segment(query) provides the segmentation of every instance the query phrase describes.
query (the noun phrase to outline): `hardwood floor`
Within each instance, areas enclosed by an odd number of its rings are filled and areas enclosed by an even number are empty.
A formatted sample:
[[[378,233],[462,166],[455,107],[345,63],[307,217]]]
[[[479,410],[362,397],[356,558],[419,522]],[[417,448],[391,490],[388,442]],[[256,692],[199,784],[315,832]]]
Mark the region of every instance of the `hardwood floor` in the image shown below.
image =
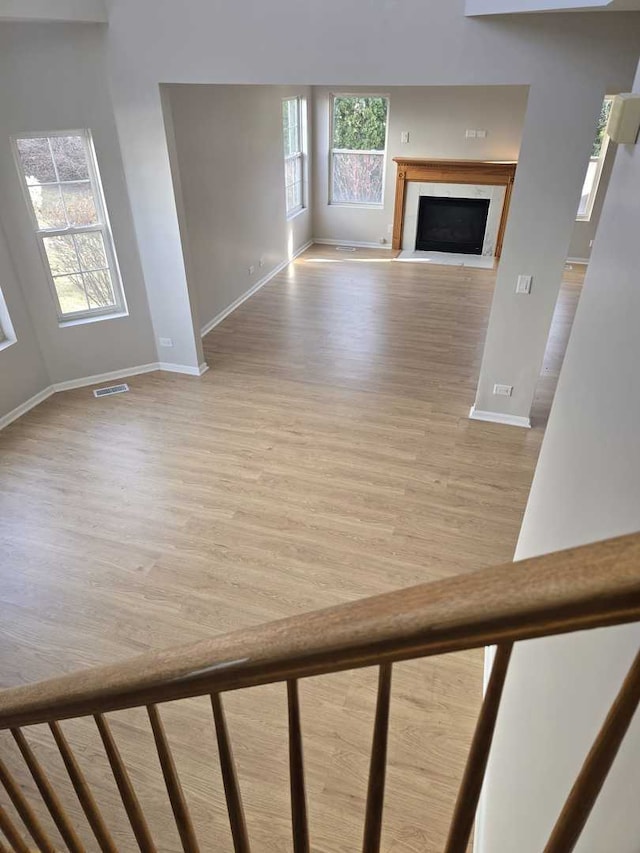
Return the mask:
[[[541,373],[537,386],[531,413],[532,424],[545,425],[550,411],[578,303],[586,269],[585,265],[576,264],[567,266],[555,310]]]
[[[0,434],[0,685],[15,685],[279,617],[511,559],[542,436],[542,428],[527,430],[469,421],[492,294],[493,272],[392,262],[388,251],[343,253],[315,246],[218,326],[204,340],[210,371],[199,379],[156,373],[129,379],[129,394],[95,400],[89,388],[56,395]],[[383,849],[389,853],[441,853],[481,695],[482,654],[471,652],[394,666]],[[301,684],[312,849],[324,853],[342,853],[360,848],[377,673],[365,670],[309,679]],[[272,685],[226,695],[225,700],[254,851],[290,850],[285,685]],[[232,850],[209,702],[204,699],[169,704],[161,708],[203,850]],[[140,709],[110,715],[116,737],[162,851],[180,850],[145,713]],[[92,720],[63,723],[122,852],[136,850]],[[29,740],[53,779],[64,785],[65,772],[44,726],[28,729]],[[9,734],[0,732],[0,750],[34,801],[39,802]],[[67,783],[62,795],[91,851],[90,833]]]

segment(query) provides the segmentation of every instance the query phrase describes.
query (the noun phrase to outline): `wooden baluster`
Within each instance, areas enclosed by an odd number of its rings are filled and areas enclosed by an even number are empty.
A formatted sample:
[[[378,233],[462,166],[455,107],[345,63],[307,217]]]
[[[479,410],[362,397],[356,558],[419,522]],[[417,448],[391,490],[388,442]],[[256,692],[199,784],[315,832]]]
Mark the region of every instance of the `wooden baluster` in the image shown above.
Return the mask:
[[[640,651],[639,651],[614,701],[572,788],[543,853],[570,853],[574,848],[585,825],[640,701]]]
[[[84,847],[62,804],[20,728],[12,728],[11,732],[47,808],[63,839],[71,853],[84,853]]]
[[[105,824],[94,797],[58,722],[51,722],[49,726],[54,738],[77,796],[88,822],[103,853],[118,853],[115,843]]]
[[[103,715],[98,714],[94,716],[122,801],[140,850],[144,853],[156,853],[156,848],[151,836],[150,831],[129,776],[106,719]]]
[[[379,669],[378,693],[370,765],[367,797],[363,846],[363,853],[378,853],[380,846],[385,785],[388,733],[390,704],[392,668],[391,664],[382,664]]]
[[[159,711],[156,705],[149,705],[147,709],[166,786],[183,849],[187,853],[198,853],[199,848],[189,811]]]
[[[42,853],[55,853],[55,847],[48,838],[42,826],[18,785],[9,772],[4,762],[0,758],[0,780],[5,788],[15,808],[31,836]]]
[[[292,822],[294,853],[310,853],[304,768],[300,708],[297,680],[289,680],[287,684],[289,736],[289,761]]]
[[[29,848],[14,825],[5,809],[0,804],[0,829],[9,843],[14,853],[29,853]]]
[[[233,840],[235,853],[250,853],[250,848],[241,795],[228,731],[222,701],[219,694],[211,694],[211,700],[222,775],[230,824]]]
[[[463,853],[467,850],[486,769],[504,685],[513,646],[512,644],[504,644],[497,647],[489,681],[475,730],[457,800],[446,846],[445,853]]]

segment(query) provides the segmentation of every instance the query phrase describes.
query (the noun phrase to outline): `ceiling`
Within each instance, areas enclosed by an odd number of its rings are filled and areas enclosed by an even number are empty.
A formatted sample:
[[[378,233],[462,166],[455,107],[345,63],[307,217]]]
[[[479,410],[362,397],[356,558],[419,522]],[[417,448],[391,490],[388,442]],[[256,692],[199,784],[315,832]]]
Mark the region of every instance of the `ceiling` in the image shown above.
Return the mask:
[[[106,8],[103,0],[0,0],[0,21],[46,21],[107,22]]]

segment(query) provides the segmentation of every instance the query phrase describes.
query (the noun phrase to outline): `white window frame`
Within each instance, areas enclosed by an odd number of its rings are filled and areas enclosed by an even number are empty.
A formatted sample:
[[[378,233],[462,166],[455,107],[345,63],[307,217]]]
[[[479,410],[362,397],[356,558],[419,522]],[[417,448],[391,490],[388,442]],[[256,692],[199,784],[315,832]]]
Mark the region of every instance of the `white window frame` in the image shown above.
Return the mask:
[[[346,207],[366,209],[384,209],[384,198],[386,181],[388,137],[390,114],[390,98],[388,94],[376,92],[331,92],[330,96],[329,147],[329,188],[328,193],[330,205],[338,207]],[[378,98],[386,100],[387,106],[385,129],[385,145],[383,150],[345,149],[333,148],[335,113],[335,98]],[[378,155],[383,157],[382,188],[382,197],[380,203],[368,202],[355,202],[333,201],[334,180],[334,162],[335,154]]]
[[[285,196],[285,210],[287,219],[292,219],[306,209],[307,205],[306,144],[307,137],[306,132],[306,101],[302,96],[294,95],[282,98],[282,104],[291,101],[295,101],[297,118],[299,150],[289,155],[284,154],[285,170],[284,174]],[[287,209],[287,191],[289,186],[286,182],[286,164],[292,161],[299,161],[301,178],[300,185],[300,203],[291,209]]]
[[[584,212],[576,214],[576,221],[581,222],[590,222],[592,215],[607,154],[610,138],[605,128],[599,156],[590,158],[589,165],[596,164],[596,169],[591,188],[587,200]],[[607,96],[604,100],[605,102],[614,100],[612,96]],[[588,169],[585,178],[585,186],[588,174]],[[585,193],[581,193],[581,200],[584,194]]]
[[[0,288],[0,352],[18,341],[11,320],[4,296]]]
[[[128,311],[111,231],[91,133],[89,129],[71,129],[71,130],[36,132],[18,134],[12,137],[12,147],[23,193],[33,227],[49,285],[56,309],[59,326],[74,325],[84,322],[126,316]],[[69,226],[65,228],[40,228],[33,206],[17,143],[21,139],[52,138],[68,136],[80,136],[83,140],[87,157],[87,165],[90,185],[92,190],[97,222],[86,226]],[[111,306],[66,313],[62,311],[43,240],[48,237],[65,236],[84,233],[100,233],[102,237],[115,300],[115,304]],[[55,181],[41,186],[48,186],[74,182]],[[58,178],[57,167],[52,154],[55,173]]]

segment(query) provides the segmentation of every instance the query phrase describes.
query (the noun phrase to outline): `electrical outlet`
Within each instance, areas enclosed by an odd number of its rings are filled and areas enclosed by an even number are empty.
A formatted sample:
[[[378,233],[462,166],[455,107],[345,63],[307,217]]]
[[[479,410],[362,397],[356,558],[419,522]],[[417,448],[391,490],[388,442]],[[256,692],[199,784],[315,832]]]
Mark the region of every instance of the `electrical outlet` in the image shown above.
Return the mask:
[[[393,233],[393,223],[389,223],[387,226],[387,234],[392,235]]]
[[[264,265],[265,261],[264,257],[261,257],[258,264],[261,269]]]
[[[160,346],[169,348],[174,346],[173,345],[173,340],[170,338],[165,337],[161,337],[160,336],[159,341]]]
[[[504,396],[511,397],[513,390],[513,386],[504,384],[494,384],[493,390],[493,394],[499,396]]]
[[[255,272],[255,267],[254,265],[250,265],[248,269],[249,275],[253,275]]]
[[[532,279],[532,275],[519,275],[517,280],[516,291],[517,294],[531,294]]]

